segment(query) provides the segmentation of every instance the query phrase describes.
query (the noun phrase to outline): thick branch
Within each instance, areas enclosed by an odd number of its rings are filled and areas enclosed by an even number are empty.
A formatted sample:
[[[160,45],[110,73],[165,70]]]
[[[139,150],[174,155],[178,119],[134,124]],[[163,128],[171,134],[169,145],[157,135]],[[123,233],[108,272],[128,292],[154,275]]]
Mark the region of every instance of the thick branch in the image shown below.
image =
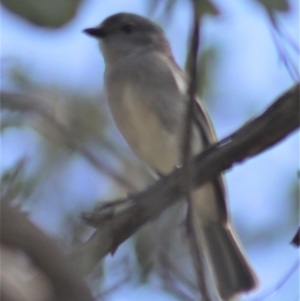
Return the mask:
[[[38,269],[43,272],[52,285],[54,296],[56,301],[64,301],[68,300],[79,301],[90,301],[94,300],[87,286],[74,265],[59,249],[56,244],[27,219],[25,215],[18,211],[18,210],[7,205],[1,204],[1,243],[16,249],[24,251],[29,257]]]
[[[236,163],[252,157],[276,144],[299,127],[300,123],[299,112],[299,83],[280,97],[261,115],[248,123],[230,136],[211,146],[192,160],[191,167],[191,177],[194,186],[198,186],[214,177],[220,172],[228,169]],[[92,269],[99,260],[103,258],[106,254],[114,252],[118,246],[138,230],[143,224],[155,218],[166,209],[182,198],[183,194],[180,184],[184,176],[182,169],[177,169],[170,175],[157,181],[154,185],[131,198],[131,201],[125,210],[121,210],[105,219],[102,218],[99,227],[90,239],[72,255],[79,264],[82,270],[86,272]]]

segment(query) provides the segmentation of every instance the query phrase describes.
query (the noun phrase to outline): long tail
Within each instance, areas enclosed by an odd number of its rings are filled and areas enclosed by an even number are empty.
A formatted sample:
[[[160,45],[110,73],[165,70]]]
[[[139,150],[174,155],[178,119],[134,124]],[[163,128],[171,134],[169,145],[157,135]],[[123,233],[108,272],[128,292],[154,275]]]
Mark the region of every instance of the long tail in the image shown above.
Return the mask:
[[[207,251],[213,270],[213,272],[219,294],[222,300],[229,300],[239,293],[250,291],[256,286],[257,280],[251,268],[241,250],[232,232],[229,228],[226,228],[219,224],[212,224],[212,225],[201,227],[202,237],[202,243]]]

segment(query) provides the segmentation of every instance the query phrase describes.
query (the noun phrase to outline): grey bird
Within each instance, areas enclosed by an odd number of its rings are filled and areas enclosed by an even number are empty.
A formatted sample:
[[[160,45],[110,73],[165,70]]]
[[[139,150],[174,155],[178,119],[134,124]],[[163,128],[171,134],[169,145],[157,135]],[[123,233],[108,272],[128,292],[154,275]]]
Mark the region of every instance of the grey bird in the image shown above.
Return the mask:
[[[184,124],[185,120],[187,104],[187,89],[188,81],[185,74],[175,62],[168,42],[161,28],[146,18],[131,13],[119,13],[107,18],[98,27],[85,29],[84,32],[98,39],[106,65],[105,76],[105,87],[106,97],[114,120],[119,130],[135,154],[159,175],[167,175],[180,164]],[[229,300],[240,293],[252,290],[256,285],[256,278],[232,231],[227,211],[225,191],[222,175],[192,191],[192,201],[193,215],[199,246],[203,249],[212,271],[218,293],[222,300]],[[207,114],[198,101],[192,132],[192,154],[198,154],[205,148],[217,140]]]

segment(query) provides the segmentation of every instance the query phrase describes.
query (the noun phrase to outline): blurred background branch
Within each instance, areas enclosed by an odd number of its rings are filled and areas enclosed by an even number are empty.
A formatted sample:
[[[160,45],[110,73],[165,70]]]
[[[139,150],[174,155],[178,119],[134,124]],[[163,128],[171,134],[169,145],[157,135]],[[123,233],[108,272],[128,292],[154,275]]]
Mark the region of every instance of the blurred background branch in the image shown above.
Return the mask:
[[[27,292],[27,297],[24,289],[18,288],[18,279],[13,279],[9,277],[9,273],[6,269],[9,265],[1,271],[2,277],[1,293],[8,298],[2,300],[25,300],[31,296],[31,300],[56,301],[66,301],[70,300],[85,301],[90,301],[94,300],[87,285],[85,283],[76,269],[76,265],[72,264],[68,259],[51,239],[47,237],[34,225],[27,220],[26,216],[14,208],[12,208],[6,204],[1,204],[1,247],[10,247],[12,250],[24,253],[30,259],[30,264],[37,270],[31,281],[35,278],[39,279],[41,283],[36,283],[36,286],[31,286],[30,293]],[[4,285],[10,282],[15,282],[16,290],[9,290],[9,285]]]
[[[76,139],[72,133],[68,132],[68,129],[56,119],[54,115],[49,112],[50,111],[41,100],[35,99],[31,97],[23,95],[14,94],[5,92],[1,92],[1,101],[2,109],[7,109],[15,111],[20,111],[24,113],[34,113],[39,115],[44,121],[49,123],[45,126],[54,130],[56,135],[61,137],[62,142],[72,149],[78,152],[101,173],[102,173],[110,177],[117,183],[131,190],[135,190],[134,184],[131,184],[129,179],[121,176],[115,172],[110,169],[105,163],[98,158],[84,146],[79,143]],[[103,146],[109,147],[107,144]]]

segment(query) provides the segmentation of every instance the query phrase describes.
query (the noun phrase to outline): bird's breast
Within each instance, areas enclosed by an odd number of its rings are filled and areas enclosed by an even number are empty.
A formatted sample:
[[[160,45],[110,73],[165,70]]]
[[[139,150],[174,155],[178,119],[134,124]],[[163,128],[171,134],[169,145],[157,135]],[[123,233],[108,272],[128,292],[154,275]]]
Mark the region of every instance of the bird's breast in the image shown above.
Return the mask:
[[[115,122],[119,130],[133,151],[139,158],[159,173],[163,174],[167,174],[173,170],[180,159],[180,131],[168,131],[153,110],[149,109],[136,94],[131,87],[128,86],[122,89],[122,94],[118,98],[108,97],[109,105]]]

